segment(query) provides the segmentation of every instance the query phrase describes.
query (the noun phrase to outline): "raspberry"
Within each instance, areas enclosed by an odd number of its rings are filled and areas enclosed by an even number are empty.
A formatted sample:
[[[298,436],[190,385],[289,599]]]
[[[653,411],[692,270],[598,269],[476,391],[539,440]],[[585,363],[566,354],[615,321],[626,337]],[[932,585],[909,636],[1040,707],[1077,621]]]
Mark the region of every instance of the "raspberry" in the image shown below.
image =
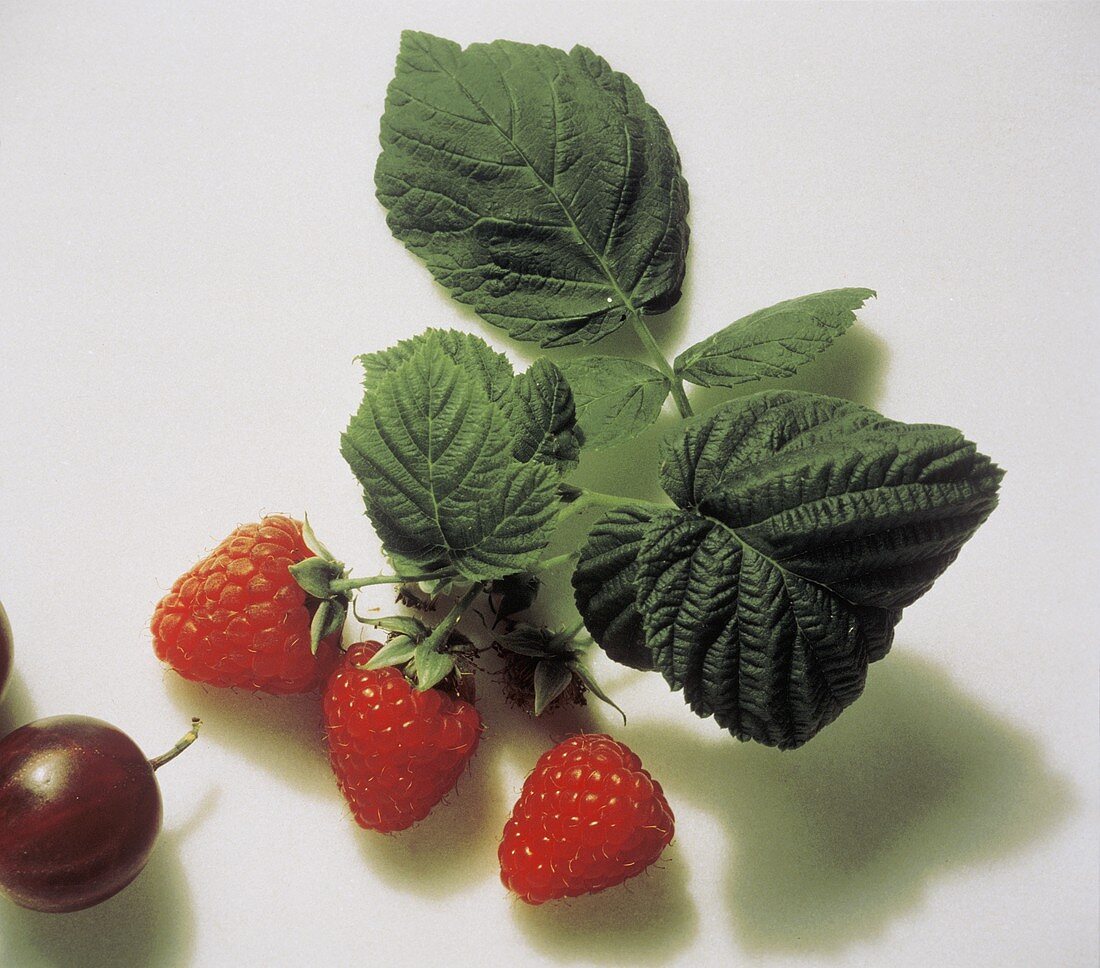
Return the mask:
[[[185,678],[219,686],[233,686],[276,694],[305,693],[318,687],[337,660],[339,633],[322,640],[315,656],[310,648],[310,623],[318,602],[306,595],[289,572],[290,565],[313,556],[303,541],[301,522],[275,515],[238,528],[214,550],[175,582],[171,592],[158,603],[151,622],[155,654]]]
[[[641,765],[639,758],[622,744],[603,734],[573,736],[542,755],[526,781],[510,818],[506,823],[498,853],[503,884],[529,904],[600,891],[638,875],[657,859],[674,835],[674,819],[660,786]]]
[[[416,690],[396,667],[373,670],[362,668],[381,646],[376,642],[354,644],[331,676],[323,694],[323,714],[330,761],[341,790],[359,826],[387,833],[402,830],[421,820],[453,788],[475,752],[480,738],[481,720],[477,710],[467,701],[453,697],[440,689]]]

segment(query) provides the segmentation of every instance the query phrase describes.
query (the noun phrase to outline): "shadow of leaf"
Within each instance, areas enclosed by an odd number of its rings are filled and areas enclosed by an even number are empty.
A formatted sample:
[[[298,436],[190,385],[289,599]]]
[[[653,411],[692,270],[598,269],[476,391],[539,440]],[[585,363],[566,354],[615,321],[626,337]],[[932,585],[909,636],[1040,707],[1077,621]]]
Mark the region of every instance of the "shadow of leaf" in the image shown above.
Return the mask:
[[[928,882],[946,871],[1001,857],[1041,839],[1067,816],[1074,798],[1068,782],[1050,771],[1036,742],[961,692],[942,671],[923,660],[894,654],[872,668],[865,696],[803,749],[787,754],[721,737],[707,743],[688,730],[652,726],[639,728],[651,771],[663,782],[670,797],[700,804],[725,822],[733,842],[726,888],[729,911],[742,943],[748,950],[834,951],[878,934],[895,918],[918,902]]]

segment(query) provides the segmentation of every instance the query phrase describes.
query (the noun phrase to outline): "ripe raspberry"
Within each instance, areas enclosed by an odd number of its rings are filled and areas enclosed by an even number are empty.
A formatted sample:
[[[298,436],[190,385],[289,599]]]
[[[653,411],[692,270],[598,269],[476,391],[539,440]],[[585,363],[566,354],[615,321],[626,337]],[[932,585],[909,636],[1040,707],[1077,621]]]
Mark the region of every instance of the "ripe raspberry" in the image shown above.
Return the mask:
[[[529,904],[602,891],[642,872],[659,857],[674,835],[674,820],[659,783],[652,779],[635,754],[609,736],[598,734],[573,736],[542,755],[526,781],[505,829],[498,853],[503,884]]]
[[[351,646],[328,681],[323,697],[323,711],[330,761],[341,790],[359,826],[384,832],[400,831],[421,820],[452,789],[477,749],[481,728],[480,716],[472,704],[434,688],[421,692],[411,685],[396,667],[369,670],[363,668],[381,645],[368,641]]]
[[[240,526],[210,554],[177,580],[170,593],[157,604],[151,623],[155,652],[184,678],[220,686],[233,686],[279,694],[309,692],[318,686],[338,659],[339,633],[322,640],[315,656],[310,648],[310,623],[317,601],[306,595],[289,572],[289,566],[313,555],[303,541],[301,522],[273,514],[258,523]]]

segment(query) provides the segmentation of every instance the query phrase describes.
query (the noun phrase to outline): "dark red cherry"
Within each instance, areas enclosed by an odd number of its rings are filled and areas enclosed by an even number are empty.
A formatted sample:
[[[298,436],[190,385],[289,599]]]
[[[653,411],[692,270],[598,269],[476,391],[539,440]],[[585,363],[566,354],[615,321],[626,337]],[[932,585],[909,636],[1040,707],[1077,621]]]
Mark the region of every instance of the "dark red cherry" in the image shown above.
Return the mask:
[[[10,676],[13,658],[13,642],[10,624],[1,602],[0,604],[0,700],[2,698]]]
[[[104,721],[82,716],[60,716],[37,720],[10,733],[0,743],[0,890],[20,906],[46,912],[71,912],[98,904],[125,888],[144,868],[160,828],[162,812],[160,791],[153,771],[194,741],[199,723],[194,720],[192,730],[169,752],[150,761],[127,735]]]

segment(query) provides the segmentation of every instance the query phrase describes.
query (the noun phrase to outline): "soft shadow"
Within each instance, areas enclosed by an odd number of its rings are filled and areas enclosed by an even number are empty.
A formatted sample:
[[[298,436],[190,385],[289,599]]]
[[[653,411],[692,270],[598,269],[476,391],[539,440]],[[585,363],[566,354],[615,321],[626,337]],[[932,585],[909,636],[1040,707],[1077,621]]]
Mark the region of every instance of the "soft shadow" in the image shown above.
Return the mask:
[[[651,869],[622,885],[599,894],[558,901],[534,907],[513,898],[515,922],[535,946],[558,961],[591,964],[653,964],[665,962],[676,951],[688,945],[697,928],[697,914],[690,897],[684,863],[674,842]],[[584,732],[615,732],[621,724],[617,713],[590,696],[586,706],[565,707],[537,718],[506,705],[494,687],[491,716],[500,741],[494,757],[526,776],[542,753],[567,737]],[[494,861],[504,822],[520,792],[518,783],[507,794],[507,804],[498,814],[489,848]]]
[[[322,714],[318,695],[277,696],[193,683],[166,669],[164,677],[165,691],[172,703],[187,717],[199,716],[204,722],[203,740],[224,745],[287,781],[302,792],[319,799],[330,799],[336,791],[324,746]]]
[[[13,670],[3,701],[0,705],[0,737],[5,736],[13,730],[34,720],[36,716],[36,709],[22,676],[17,670]]]
[[[857,320],[846,333],[816,359],[800,368],[795,375],[786,379],[765,379],[741,385],[736,389],[689,387],[689,398],[696,412],[702,412],[735,397],[766,390],[798,390],[838,397],[874,408],[882,392],[889,363],[889,352],[885,340]]]
[[[755,951],[832,952],[881,934],[893,920],[919,903],[928,883],[947,872],[1000,858],[1042,840],[1068,816],[1075,798],[1067,779],[1052,773],[1037,742],[960,691],[940,669],[923,660],[894,654],[872,667],[866,693],[853,707],[800,751],[783,753],[717,736],[712,743],[685,729],[642,725],[649,769],[662,781],[671,801],[696,802],[726,822],[731,839],[726,891],[730,915],[744,947]]]
[[[676,952],[689,944],[697,929],[697,914],[690,899],[684,862],[675,842],[666,849],[659,861],[643,873],[619,886],[599,894],[562,900],[534,907],[515,899],[515,920],[529,940],[541,951],[558,961],[588,964],[664,964]]]
[[[189,963],[194,944],[195,925],[190,893],[179,854],[188,833],[209,814],[217,793],[212,791],[182,826],[162,832],[144,871],[123,892],[93,908],[68,914],[46,914],[25,910],[0,899],[0,963],[17,968],[177,968]]]

